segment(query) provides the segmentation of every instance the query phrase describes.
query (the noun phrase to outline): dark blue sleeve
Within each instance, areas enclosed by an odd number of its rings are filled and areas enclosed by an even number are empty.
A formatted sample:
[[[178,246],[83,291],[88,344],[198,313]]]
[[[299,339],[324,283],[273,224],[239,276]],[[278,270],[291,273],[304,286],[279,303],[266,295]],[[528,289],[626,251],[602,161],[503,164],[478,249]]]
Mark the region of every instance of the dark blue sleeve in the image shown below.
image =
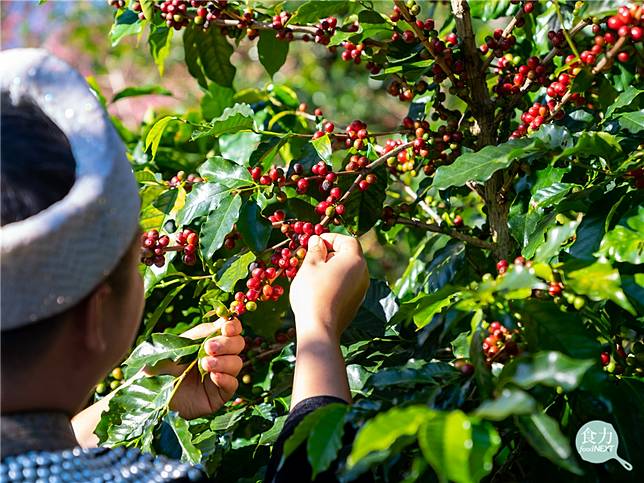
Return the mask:
[[[307,458],[306,445],[302,445],[289,456],[282,466],[278,469],[283,453],[283,447],[285,442],[293,433],[296,427],[306,415],[323,406],[333,403],[342,403],[346,405],[346,401],[336,397],[328,396],[318,396],[303,400],[292,409],[275,444],[263,483],[290,483],[294,482],[303,483],[310,482],[312,474],[311,467]],[[337,482],[334,465],[330,469],[318,475],[315,481],[318,483]]]

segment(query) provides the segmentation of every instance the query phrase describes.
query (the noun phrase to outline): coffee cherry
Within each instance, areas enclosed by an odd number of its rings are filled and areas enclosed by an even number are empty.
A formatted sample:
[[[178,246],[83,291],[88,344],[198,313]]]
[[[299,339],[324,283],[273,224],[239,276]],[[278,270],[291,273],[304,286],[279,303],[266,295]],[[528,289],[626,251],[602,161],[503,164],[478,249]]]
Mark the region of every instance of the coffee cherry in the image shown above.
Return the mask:
[[[509,265],[507,261],[508,260],[502,259],[497,262],[496,267],[499,274],[502,274],[506,272]]]
[[[601,352],[600,356],[600,360],[603,367],[607,366],[610,362],[610,354],[607,352]]]
[[[453,222],[456,227],[460,227],[463,226],[463,219],[460,215],[456,215],[453,220]]]

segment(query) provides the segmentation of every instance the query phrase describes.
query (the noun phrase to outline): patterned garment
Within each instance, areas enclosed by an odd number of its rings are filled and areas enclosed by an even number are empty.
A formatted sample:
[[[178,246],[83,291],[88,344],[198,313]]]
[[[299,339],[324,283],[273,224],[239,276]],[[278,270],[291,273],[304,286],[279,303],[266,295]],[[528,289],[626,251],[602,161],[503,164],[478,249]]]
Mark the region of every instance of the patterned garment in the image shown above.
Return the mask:
[[[143,453],[136,449],[114,448],[83,449],[79,447],[68,417],[62,413],[23,413],[19,414],[3,415],[0,419],[2,459],[0,463],[0,482],[79,483],[126,482],[168,482],[181,483],[207,481],[199,468],[160,456],[156,457]]]

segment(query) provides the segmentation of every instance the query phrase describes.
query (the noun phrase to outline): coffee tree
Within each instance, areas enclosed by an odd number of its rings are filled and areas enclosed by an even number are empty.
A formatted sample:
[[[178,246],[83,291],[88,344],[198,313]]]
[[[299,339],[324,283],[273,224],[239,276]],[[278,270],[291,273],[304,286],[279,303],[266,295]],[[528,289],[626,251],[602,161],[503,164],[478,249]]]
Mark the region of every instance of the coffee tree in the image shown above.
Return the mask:
[[[201,464],[221,481],[255,481],[263,476],[271,449],[286,418],[295,356],[293,319],[288,307],[289,282],[296,276],[311,235],[331,231],[359,236],[374,232],[381,247],[392,247],[407,258],[407,266],[396,280],[373,279],[366,298],[342,345],[355,404],[327,406],[307,416],[285,445],[285,456],[304,446],[315,477],[330,470],[345,482],[368,476],[379,481],[527,481],[543,476],[597,482],[631,477],[615,460],[600,464],[583,463],[573,448],[576,431],[594,418],[612,423],[620,437],[619,455],[637,467],[642,453],[644,349],[642,319],[644,277],[638,269],[644,248],[643,167],[642,6],[610,2],[522,1],[472,2],[295,2],[267,3],[184,0],[116,1],[112,43],[128,35],[145,35],[152,59],[162,69],[174,35],[181,35],[186,68],[204,90],[199,109],[147,119],[136,134],[121,127],[141,189],[142,261],[148,304],[139,340],[124,364],[96,389],[99,398],[109,386],[119,388],[97,430],[102,444],[134,446]],[[263,89],[233,90],[236,69],[229,59],[242,40],[256,42],[259,61],[271,77],[285,64],[292,43],[316,43],[377,81],[409,109],[396,130],[380,133],[358,119],[345,126],[325,117],[323,107],[304,106],[290,87],[274,83]],[[204,341],[179,336],[194,324],[236,315],[245,327],[244,367],[237,398],[214,416],[187,421],[169,409],[172,398],[188,372],[198,370]],[[182,375],[144,376],[141,370],[169,359],[184,365]],[[131,88],[120,96],[146,94],[155,90]]]

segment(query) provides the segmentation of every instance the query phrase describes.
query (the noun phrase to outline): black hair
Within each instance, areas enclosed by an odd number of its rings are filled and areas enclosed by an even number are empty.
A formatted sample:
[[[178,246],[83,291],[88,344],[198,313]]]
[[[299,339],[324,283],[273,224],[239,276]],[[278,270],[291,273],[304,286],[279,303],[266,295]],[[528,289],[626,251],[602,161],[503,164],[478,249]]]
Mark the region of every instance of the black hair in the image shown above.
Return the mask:
[[[0,226],[26,219],[40,212],[66,196],[74,183],[76,164],[69,141],[61,129],[30,99],[24,96],[14,105],[7,91],[1,93],[0,128],[1,150],[0,165],[1,175],[0,179],[1,205]]]
[[[24,97],[14,104],[8,93],[4,90],[1,94],[0,115],[0,142],[1,148],[0,175],[0,226],[20,221],[35,215],[65,197],[74,183],[76,164],[69,141],[61,130],[31,99]],[[61,316],[53,316],[33,324],[2,332],[2,371],[15,371],[30,364],[31,357],[43,352],[60,325]],[[2,303],[13,303],[5,299]]]

